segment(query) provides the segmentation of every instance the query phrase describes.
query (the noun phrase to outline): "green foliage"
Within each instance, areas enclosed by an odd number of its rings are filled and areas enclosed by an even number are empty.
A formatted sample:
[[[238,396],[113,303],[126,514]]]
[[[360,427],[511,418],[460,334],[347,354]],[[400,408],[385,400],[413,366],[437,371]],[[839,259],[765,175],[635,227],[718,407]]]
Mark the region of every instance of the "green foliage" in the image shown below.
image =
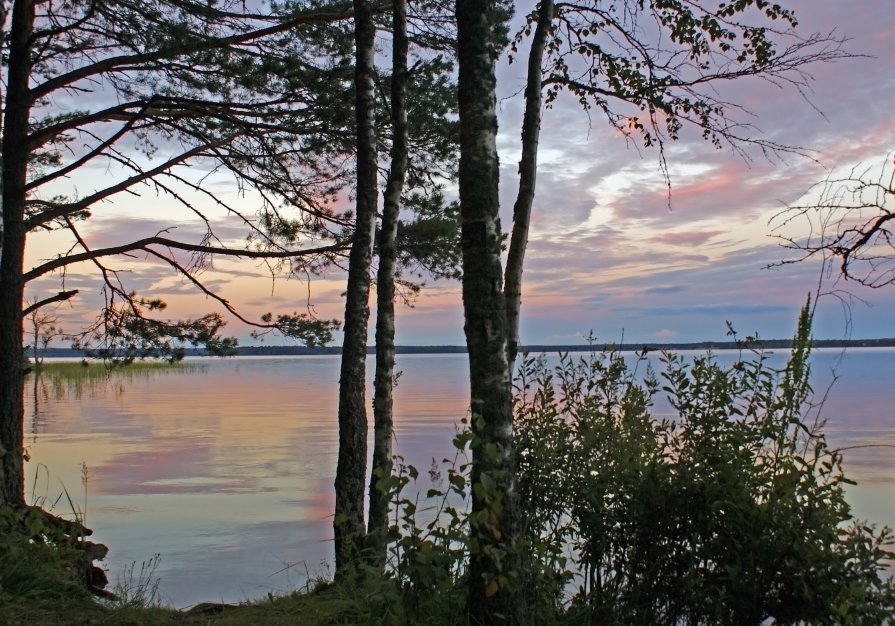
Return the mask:
[[[408,170],[401,201],[403,219],[399,221],[396,242],[399,272],[409,272],[417,279],[425,277],[460,279],[460,232],[459,203],[446,201],[443,191],[444,184],[456,179],[458,158],[459,134],[456,106],[456,88],[453,63],[441,54],[433,58],[417,60],[409,71],[407,91]],[[390,145],[391,113],[383,107],[378,112],[377,125],[384,147]],[[419,284],[399,280],[400,284],[415,293]],[[388,88],[387,84],[380,87],[386,93]]]
[[[397,244],[401,268],[410,272],[419,278],[427,274],[437,278],[459,279],[461,275],[460,245],[459,241],[460,229],[459,202],[448,203],[440,191],[426,195],[415,193],[408,194],[404,199],[404,206],[414,209],[415,219],[407,221],[398,221]]]
[[[103,310],[95,332],[83,340],[76,340],[72,346],[76,349],[84,349],[88,357],[116,363],[128,363],[149,358],[163,359],[170,362],[176,362],[184,359],[186,346],[201,347],[214,356],[230,356],[236,353],[237,339],[230,337],[220,337],[219,332],[227,324],[220,314],[214,313],[193,319],[171,321],[154,319],[147,316],[148,312],[163,311],[167,305],[159,299],[147,300],[130,294],[123,306],[109,306]]]
[[[843,475],[840,452],[830,448],[820,427],[802,419],[809,394],[810,313],[805,307],[791,357],[782,369],[773,369],[759,348],[725,368],[711,354],[690,360],[665,352],[658,376],[643,353],[630,363],[612,347],[576,361],[564,353],[553,370],[542,359],[524,358],[516,386],[516,449],[523,532],[518,571],[501,572],[501,577],[516,578],[525,591],[527,620],[534,624],[759,624],[771,618],[778,624],[882,624],[895,610],[895,587],[884,571],[895,562],[890,531],[852,520],[842,487],[851,482]],[[365,577],[368,614],[351,609],[351,619],[369,623],[462,623],[470,555],[481,549],[472,529],[489,521],[473,519],[468,507],[471,490],[488,495],[488,476],[471,486],[466,458],[473,435],[465,429],[455,438],[456,458],[443,460],[447,479],[433,466],[425,495],[406,496],[421,474],[397,457],[395,474],[378,483],[394,501],[386,577]],[[664,393],[674,413],[656,417],[655,399]]]
[[[359,576],[363,591],[337,584],[326,590],[329,595],[338,595],[342,602],[347,602],[346,592],[353,598],[362,597],[363,601],[358,605],[353,600],[348,602],[340,616],[347,623],[406,624],[427,623],[464,625],[466,593],[463,582],[468,565],[469,523],[465,502],[468,491],[468,461],[461,462],[469,442],[469,434],[466,430],[455,438],[456,456],[452,459],[443,459],[447,477],[446,483],[441,471],[434,463],[428,474],[429,487],[424,496],[410,488],[419,479],[420,473],[414,466],[405,464],[400,455],[394,458],[392,475],[385,477],[379,476],[376,486],[393,502],[392,517],[387,531],[388,551],[385,577],[380,569],[370,567]]]
[[[744,110],[720,97],[712,85],[753,76],[763,77],[779,85],[789,85],[802,94],[810,79],[804,69],[808,64],[833,61],[849,55],[841,49],[844,41],[828,35],[812,34],[804,38],[793,32],[798,23],[793,12],[774,2],[746,0],[715,4],[676,0],[626,0],[610,3],[592,0],[574,3],[556,3],[546,46],[544,85],[548,107],[564,90],[571,94],[583,109],[602,111],[610,125],[627,138],[639,138],[645,146],[657,146],[662,150],[665,141],[678,139],[684,126],[691,125],[715,146],[730,145],[735,151],[739,142],[750,141],[769,151],[790,151],[794,148],[744,136],[742,131],[750,125],[734,118]],[[513,40],[511,62],[520,43],[533,32],[539,11],[533,10]]]
[[[406,189],[435,193],[439,188],[439,181],[452,180],[456,175],[459,138],[459,124],[457,117],[455,69],[450,58],[438,54],[431,58],[418,58],[408,71],[407,96],[407,126],[409,145],[409,160],[406,184]],[[377,127],[383,146],[380,151],[391,147],[392,113],[384,104],[377,112]],[[391,76],[383,76],[379,89],[383,93],[389,93]]]
[[[84,581],[84,550],[79,546],[80,538],[65,533],[47,524],[44,518],[32,508],[0,507],[0,606],[13,598],[46,606],[62,600],[75,603],[89,601],[89,594]]]
[[[324,346],[333,340],[332,331],[340,327],[340,322],[336,320],[320,320],[306,313],[295,313],[277,315],[275,321],[272,313],[267,313],[262,316],[261,321],[266,324],[270,324],[275,329],[287,337],[301,341],[304,345],[310,348]],[[251,337],[259,339],[269,331],[254,331]]]
[[[819,426],[802,421],[801,410],[810,391],[808,362],[810,317],[805,309],[790,360],[783,370],[773,370],[760,350],[725,369],[710,354],[687,362],[683,357],[663,353],[661,378],[648,368],[641,382],[636,371],[646,360],[641,354],[633,368],[612,348],[576,362],[564,354],[554,372],[532,358],[525,358],[519,385],[517,454],[528,550],[543,592],[552,593],[556,607],[563,607],[569,580],[576,588],[566,607],[564,622],[600,624],[758,624],[771,617],[779,624],[831,624],[880,623],[895,611],[895,587],[881,572],[895,557],[887,548],[892,533],[852,521],[844,494],[840,453],[829,447]],[[661,389],[675,411],[671,418],[652,418],[653,401]]]

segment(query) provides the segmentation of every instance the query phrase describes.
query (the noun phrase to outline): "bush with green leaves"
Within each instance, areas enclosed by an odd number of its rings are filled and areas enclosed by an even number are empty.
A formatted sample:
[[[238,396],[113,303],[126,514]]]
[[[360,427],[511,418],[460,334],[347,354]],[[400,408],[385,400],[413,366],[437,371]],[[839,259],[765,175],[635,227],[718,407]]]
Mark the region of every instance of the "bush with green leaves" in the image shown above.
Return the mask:
[[[524,357],[516,382],[516,448],[519,492],[523,509],[522,571],[516,572],[526,592],[530,622],[597,625],[834,624],[885,624],[895,612],[895,587],[886,572],[895,562],[890,531],[852,520],[844,489],[847,484],[839,451],[830,447],[817,420],[807,418],[811,393],[809,360],[811,315],[805,306],[790,357],[783,368],[772,368],[768,353],[753,347],[727,367],[710,354],[690,359],[663,352],[658,375],[644,353],[631,360],[612,348],[576,360],[564,353],[552,369],[543,358]],[[405,496],[419,472],[397,460],[398,473],[387,480],[395,504],[388,591],[383,611],[398,622],[464,623],[464,584],[470,550],[477,549],[469,534],[468,463],[459,464],[473,439],[467,429],[454,439],[459,456],[448,464],[447,482],[433,469],[425,498]],[[658,417],[657,401],[663,394],[672,411]]]
[[[366,621],[362,615],[376,615],[375,623],[402,623],[465,624],[465,587],[462,583],[466,574],[469,546],[468,493],[469,463],[465,456],[472,437],[464,421],[464,429],[452,440],[456,453],[453,459],[443,459],[441,465],[446,468],[446,480],[438,464],[434,463],[428,474],[428,488],[424,495],[410,488],[419,480],[420,474],[417,468],[404,462],[401,456],[394,457],[393,474],[385,478],[378,477],[377,488],[390,495],[392,502],[392,517],[388,532],[388,550],[387,573],[384,579],[379,577],[380,569],[373,567],[364,578],[364,601],[361,610],[352,616],[358,623]]]
[[[656,377],[643,354],[630,367],[622,355],[611,349],[575,361],[565,353],[552,371],[542,360],[525,358],[517,388],[517,455],[521,496],[526,513],[524,548],[538,567],[542,593],[549,592],[564,624],[760,624],[771,618],[775,624],[882,624],[895,613],[895,588],[884,572],[893,562],[890,533],[852,520],[845,497],[841,455],[829,446],[819,426],[802,419],[811,391],[809,380],[810,313],[805,306],[788,364],[780,370],[770,367],[766,353],[754,349],[749,357],[724,368],[711,354],[688,361],[677,355],[662,353],[662,373]],[[654,400],[664,392],[674,412],[669,418],[653,418]]]

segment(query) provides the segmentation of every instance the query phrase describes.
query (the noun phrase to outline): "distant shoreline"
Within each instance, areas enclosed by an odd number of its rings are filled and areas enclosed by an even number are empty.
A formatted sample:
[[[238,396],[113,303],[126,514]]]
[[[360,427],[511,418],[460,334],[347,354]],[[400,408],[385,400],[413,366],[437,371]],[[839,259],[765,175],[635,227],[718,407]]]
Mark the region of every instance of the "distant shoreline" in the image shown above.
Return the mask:
[[[592,346],[585,344],[570,345],[548,344],[527,345],[520,348],[520,353],[526,352],[533,354],[567,352],[587,352],[601,349],[606,344],[624,352],[648,350],[648,351],[721,350],[735,350],[741,347],[734,341],[704,341],[688,343],[650,343],[596,344]],[[265,346],[238,346],[236,356],[291,356],[314,355],[341,355],[341,346],[312,348],[301,346]],[[813,348],[884,348],[895,347],[895,338],[880,338],[878,339],[859,339],[845,340],[839,339],[813,340]],[[396,354],[463,354],[467,352],[466,346],[448,345],[430,345],[428,346],[395,346]],[[49,348],[43,353],[46,358],[77,358],[86,356],[83,351],[69,348]],[[761,340],[758,345],[766,349],[789,349],[793,342],[788,339]],[[199,349],[186,349],[186,356],[207,356],[207,352]],[[370,346],[366,349],[369,355],[375,353],[375,347]]]

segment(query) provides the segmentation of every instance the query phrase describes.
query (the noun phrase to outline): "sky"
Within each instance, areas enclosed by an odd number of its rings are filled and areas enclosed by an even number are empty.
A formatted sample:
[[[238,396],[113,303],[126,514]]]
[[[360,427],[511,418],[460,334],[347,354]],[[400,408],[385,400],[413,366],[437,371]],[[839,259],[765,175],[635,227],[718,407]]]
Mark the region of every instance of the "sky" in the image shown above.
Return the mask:
[[[807,236],[812,225],[796,219],[782,230],[773,218],[789,205],[812,199],[805,194],[815,182],[856,169],[891,167],[895,142],[895,74],[890,61],[895,44],[895,5],[889,0],[790,0],[784,4],[797,12],[799,34],[830,33],[848,38],[847,50],[861,56],[806,68],[813,78],[805,98],[792,88],[754,79],[724,86],[720,95],[746,107],[752,137],[805,148],[810,157],[791,155],[769,158],[746,146],[746,159],[727,148],[717,149],[692,131],[665,147],[671,186],[670,202],[657,151],[627,140],[594,111],[588,118],[571,98],[562,97],[544,114],[539,155],[538,185],[523,281],[521,336],[522,344],[576,344],[592,333],[601,342],[683,342],[726,339],[726,320],[741,333],[781,339],[793,335],[797,312],[809,293],[837,291],[818,300],[815,337],[895,337],[891,313],[895,305],[895,287],[873,290],[825,276],[818,261],[768,268],[793,256],[774,235]],[[321,318],[342,318],[344,275],[334,269],[308,282],[275,278],[258,262],[218,260],[203,279],[247,317],[306,310],[309,303]],[[118,199],[98,209],[83,230],[95,247],[154,233],[173,225],[175,234],[186,239],[198,229],[153,191]],[[411,306],[398,307],[397,340],[398,345],[464,344],[460,283],[429,280]],[[498,70],[502,216],[504,229],[509,229],[515,192],[524,79],[522,64],[502,60]],[[147,262],[131,265],[125,278],[130,289],[167,300],[171,317],[185,317],[222,309],[161,265]],[[95,276],[76,268],[66,276],[66,288],[80,288],[80,297],[51,311],[69,332],[96,310],[101,286]],[[64,251],[67,245],[55,235],[36,235],[29,243],[29,265]],[[252,212],[253,200],[228,181],[211,178],[206,183],[222,196]],[[58,291],[59,276],[32,286],[29,298]],[[220,236],[238,239],[245,234],[237,223],[225,219],[217,229]],[[251,345],[250,329],[231,318],[226,332]],[[103,181],[101,168],[78,182],[80,194]],[[282,338],[267,337],[266,344],[289,343]],[[75,104],[59,101],[62,110]]]

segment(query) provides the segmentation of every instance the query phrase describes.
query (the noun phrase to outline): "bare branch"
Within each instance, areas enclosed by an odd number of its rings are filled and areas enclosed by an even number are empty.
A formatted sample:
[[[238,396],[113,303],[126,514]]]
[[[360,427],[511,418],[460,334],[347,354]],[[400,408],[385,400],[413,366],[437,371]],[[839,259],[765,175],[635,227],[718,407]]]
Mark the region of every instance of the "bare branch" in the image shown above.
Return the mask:
[[[257,259],[274,258],[291,258],[338,253],[346,250],[349,246],[343,243],[302,250],[264,251],[191,244],[174,240],[165,237],[153,236],[118,246],[96,249],[86,249],[83,253],[67,255],[47,262],[24,273],[24,281],[29,281],[63,267],[84,261],[125,254],[140,250],[158,256],[157,252],[148,247],[153,245],[205,254]]]
[[[151,179],[179,164],[199,155],[210,147],[205,145],[195,147],[180,154],[153,168],[141,171],[137,174],[73,203],[57,204],[41,201],[40,204],[49,207],[45,210],[36,213],[24,220],[25,228],[29,230],[53,220],[80,212],[105,199],[120,192],[129,190],[132,186]],[[31,205],[38,204],[32,200]]]
[[[838,258],[839,272],[842,278],[873,288],[878,288],[895,284],[895,178],[894,153],[889,153],[881,168],[852,169],[845,177],[831,175],[825,180],[815,185],[804,194],[810,199],[803,204],[792,205],[773,217],[771,221],[776,231],[791,227],[798,219],[807,224],[807,234],[802,236],[776,235],[784,247],[801,253],[800,257],[778,262],[774,266],[795,263],[817,256]]]
[[[23,317],[28,315],[46,305],[56,302],[66,301],[78,294],[80,290],[69,290],[67,291],[60,291],[55,295],[33,303],[26,307],[22,312]]]

